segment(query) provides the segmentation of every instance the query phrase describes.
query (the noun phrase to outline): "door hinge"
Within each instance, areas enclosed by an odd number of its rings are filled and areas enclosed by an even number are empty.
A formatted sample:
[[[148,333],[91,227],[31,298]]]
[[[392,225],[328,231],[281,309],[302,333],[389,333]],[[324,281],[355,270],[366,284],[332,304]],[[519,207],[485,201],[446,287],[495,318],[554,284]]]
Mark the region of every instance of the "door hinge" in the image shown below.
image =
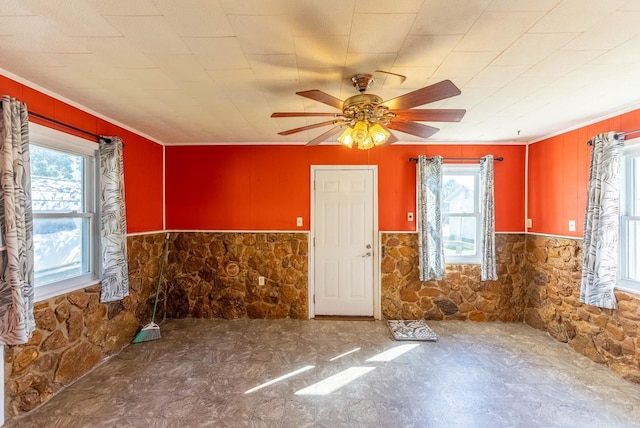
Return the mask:
[[[313,238],[313,246],[314,248],[316,244],[316,240],[314,236]]]
[[[313,296],[313,304],[315,304],[315,293]]]
[[[315,192],[316,188],[316,182],[314,179],[313,184],[313,189]]]

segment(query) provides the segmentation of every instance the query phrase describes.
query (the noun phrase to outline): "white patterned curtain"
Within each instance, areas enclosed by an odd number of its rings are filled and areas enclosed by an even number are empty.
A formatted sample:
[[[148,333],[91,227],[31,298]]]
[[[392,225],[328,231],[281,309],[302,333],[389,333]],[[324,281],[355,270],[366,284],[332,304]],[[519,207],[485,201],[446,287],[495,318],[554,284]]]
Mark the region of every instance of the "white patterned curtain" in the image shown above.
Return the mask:
[[[26,104],[4,95],[1,104],[0,135],[0,222],[2,229],[2,239],[7,251],[2,251],[0,265],[0,345],[15,345],[27,343],[35,327],[33,312],[34,296],[33,237],[33,219],[32,215],[28,115]]]
[[[418,229],[420,280],[424,281],[432,279],[443,279],[445,274],[444,250],[442,232],[442,214],[441,210],[442,188],[442,156],[437,156],[430,158],[420,155],[417,162],[417,207],[419,214]]]
[[[581,282],[580,301],[587,304],[603,308],[615,309],[617,305],[614,289],[616,283],[618,256],[619,211],[620,207],[619,197],[622,179],[621,174],[623,138],[617,139],[615,131],[603,134],[598,134],[592,140],[592,153],[584,231],[582,277]]]
[[[480,159],[480,179],[481,226],[481,248],[482,252],[481,271],[481,281],[493,280],[497,280],[495,245],[495,222],[494,199],[494,159],[492,155],[486,155]]]
[[[123,156],[123,144],[119,137],[101,137],[99,142],[100,158],[100,172],[101,206],[100,218],[101,226],[102,268],[102,281],[101,302],[107,302],[120,300],[129,295],[129,283],[127,257],[126,222]]]

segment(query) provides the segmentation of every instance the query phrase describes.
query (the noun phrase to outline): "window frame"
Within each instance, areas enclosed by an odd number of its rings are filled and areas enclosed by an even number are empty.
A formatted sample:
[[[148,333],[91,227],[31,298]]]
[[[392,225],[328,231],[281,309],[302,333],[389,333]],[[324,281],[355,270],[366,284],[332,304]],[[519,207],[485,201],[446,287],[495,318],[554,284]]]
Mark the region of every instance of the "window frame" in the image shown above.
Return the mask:
[[[100,257],[99,209],[99,165],[98,144],[92,141],[36,124],[30,122],[30,144],[78,156],[82,156],[85,160],[85,167],[83,173],[83,198],[84,212],[54,213],[33,213],[33,219],[40,218],[89,218],[89,236],[83,238],[90,240],[86,244],[88,248],[87,261],[90,272],[44,285],[34,286],[34,298],[36,302],[98,284],[101,272]]]
[[[446,217],[467,217],[476,219],[475,238],[475,246],[476,252],[472,255],[444,255],[445,264],[481,264],[482,251],[481,246],[481,211],[479,190],[480,184],[480,164],[443,164],[442,174],[443,176],[443,185],[448,175],[465,175],[474,177],[474,213],[460,213],[446,214],[444,211],[444,201],[443,204],[442,221],[444,222]]]
[[[633,168],[632,159],[640,156],[640,137],[626,141],[623,150],[623,155],[621,169],[621,174],[622,180],[620,192],[619,243],[618,242],[619,266],[617,273],[617,277],[616,288],[622,290],[640,294],[640,281],[629,280],[626,269],[628,256],[627,254],[628,232],[628,219],[640,219],[640,212],[631,212],[634,196],[640,189],[635,189],[635,182],[639,181],[640,167],[636,170]]]

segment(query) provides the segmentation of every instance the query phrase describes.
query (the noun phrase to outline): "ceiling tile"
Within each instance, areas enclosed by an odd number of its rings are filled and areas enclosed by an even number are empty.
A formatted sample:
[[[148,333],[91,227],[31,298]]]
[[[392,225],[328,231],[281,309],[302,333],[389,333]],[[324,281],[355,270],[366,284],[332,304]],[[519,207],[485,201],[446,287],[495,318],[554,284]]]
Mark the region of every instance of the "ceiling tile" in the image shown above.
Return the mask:
[[[640,11],[626,11],[624,12],[615,12],[605,17],[597,25],[592,27],[563,47],[570,50],[606,50],[611,49],[631,39],[640,34]]]
[[[432,77],[437,78],[473,77],[493,61],[498,56],[499,52],[452,52],[444,61]]]
[[[476,21],[486,8],[491,0],[425,0],[421,10],[416,19],[411,29],[410,34],[428,35],[439,35],[462,34],[466,33]]]
[[[636,63],[640,60],[640,36],[635,37],[598,57],[593,60],[593,62],[604,64],[628,65]]]
[[[148,53],[183,54],[189,53],[188,49],[179,36],[162,16],[106,16],[105,18],[123,35],[134,45],[143,52]]]
[[[238,38],[243,49],[246,54],[287,54],[294,53],[293,37],[290,28],[282,24],[280,20],[273,16],[245,16],[233,15],[229,17],[233,28]]]
[[[180,36],[187,37],[214,37],[233,36],[234,34],[228,18],[219,3],[208,0],[181,0],[177,2],[174,0],[155,0],[156,4],[165,17],[167,21],[176,31]]]
[[[560,77],[579,67],[596,57],[602,54],[602,51],[577,51],[561,50],[551,55],[531,68],[523,74],[523,77]]]
[[[245,0],[241,1],[233,0],[218,0],[227,15],[283,15],[288,13],[288,4],[287,0]]]
[[[466,84],[466,87],[473,86],[483,86],[499,88],[503,86],[518,77],[530,67],[526,66],[498,66],[490,65],[485,68]]]
[[[179,55],[158,55],[150,54],[150,58],[156,66],[168,76],[169,76],[174,83],[181,82],[209,82],[211,78],[194,54]]]
[[[355,10],[358,11],[370,13],[418,13],[424,2],[423,0],[407,0],[399,1],[377,0],[356,0]]]
[[[10,16],[29,15],[33,15],[35,14],[23,1],[19,0],[3,0],[0,4],[0,16]]]
[[[120,15],[124,16],[139,15],[162,15],[153,0],[138,0],[134,1],[126,0],[111,0],[107,1],[101,0],[86,0],[89,5],[101,15]]]
[[[55,2],[39,0],[23,0],[23,3],[28,7],[36,14],[43,16],[55,23],[61,33],[71,36],[80,36],[107,37],[119,35],[118,31],[114,28],[91,6],[83,1],[73,3],[73,7],[60,7],[60,2]]]
[[[298,72],[296,68],[296,56],[292,54],[283,54],[281,55],[248,55],[248,59],[255,74],[256,78],[260,79],[279,80],[296,80],[298,77]]]
[[[102,38],[77,38],[77,41],[86,48],[86,51],[97,55],[109,62],[111,62],[120,67],[127,68],[127,67],[136,68],[149,68],[154,66],[153,62],[127,39],[122,36],[117,37]]]
[[[324,36],[328,35],[341,36],[349,35],[353,27],[352,26],[354,10],[353,1],[335,0],[323,0],[321,3],[316,0],[307,0],[303,1],[294,1],[290,2],[290,17],[287,18],[290,23],[292,34],[296,36]]]
[[[405,39],[409,28],[414,19],[415,15],[409,14],[395,14],[391,15],[375,14],[355,14],[353,22],[353,27],[349,43],[349,52],[358,53],[382,53],[397,52],[402,45]],[[383,33],[379,28],[387,28]]]
[[[349,40],[347,36],[320,36],[316,37],[296,36],[294,39],[295,50],[298,67],[307,68],[329,68],[339,66],[344,66],[346,58],[348,45]]]
[[[578,33],[528,33],[523,35],[503,52],[493,61],[492,65],[532,65],[536,64],[556,51],[561,48],[578,35]]]
[[[221,38],[184,38],[183,41],[196,56],[205,69],[231,69],[250,68],[249,63],[240,45],[239,40],[235,37],[223,37]]]
[[[597,0],[564,0],[559,4],[545,16],[535,25],[532,27],[531,32],[555,33],[570,32],[584,32],[606,16],[612,13],[625,3],[625,0],[609,0],[605,1]]]
[[[462,51],[494,51],[503,50],[508,47],[531,27],[542,16],[542,12],[513,12],[509,13],[485,13],[481,15],[457,46],[455,50]]]
[[[408,35],[398,54],[396,61],[394,62],[394,66],[405,67],[424,67],[439,66],[460,41],[463,36],[457,35],[449,35],[439,36],[429,35],[425,36],[419,35]]]
[[[492,12],[520,12],[543,11],[550,11],[562,0],[492,0],[485,11]]]

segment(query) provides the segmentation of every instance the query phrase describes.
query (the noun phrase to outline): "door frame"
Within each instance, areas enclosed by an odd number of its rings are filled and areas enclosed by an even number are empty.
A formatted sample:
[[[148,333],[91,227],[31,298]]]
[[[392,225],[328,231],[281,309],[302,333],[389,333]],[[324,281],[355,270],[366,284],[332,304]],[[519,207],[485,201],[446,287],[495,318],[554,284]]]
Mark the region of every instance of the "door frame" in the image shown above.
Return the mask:
[[[310,172],[310,202],[311,206],[310,213],[310,232],[308,246],[309,244],[308,283],[308,313],[310,319],[315,317],[315,306],[314,302],[315,286],[315,248],[313,242],[316,233],[315,204],[315,193],[314,182],[316,171],[323,170],[368,170],[373,172],[372,183],[373,215],[372,247],[373,249],[373,270],[372,274],[373,284],[373,311],[374,319],[381,319],[381,303],[380,262],[379,232],[378,219],[378,165],[311,165]]]

